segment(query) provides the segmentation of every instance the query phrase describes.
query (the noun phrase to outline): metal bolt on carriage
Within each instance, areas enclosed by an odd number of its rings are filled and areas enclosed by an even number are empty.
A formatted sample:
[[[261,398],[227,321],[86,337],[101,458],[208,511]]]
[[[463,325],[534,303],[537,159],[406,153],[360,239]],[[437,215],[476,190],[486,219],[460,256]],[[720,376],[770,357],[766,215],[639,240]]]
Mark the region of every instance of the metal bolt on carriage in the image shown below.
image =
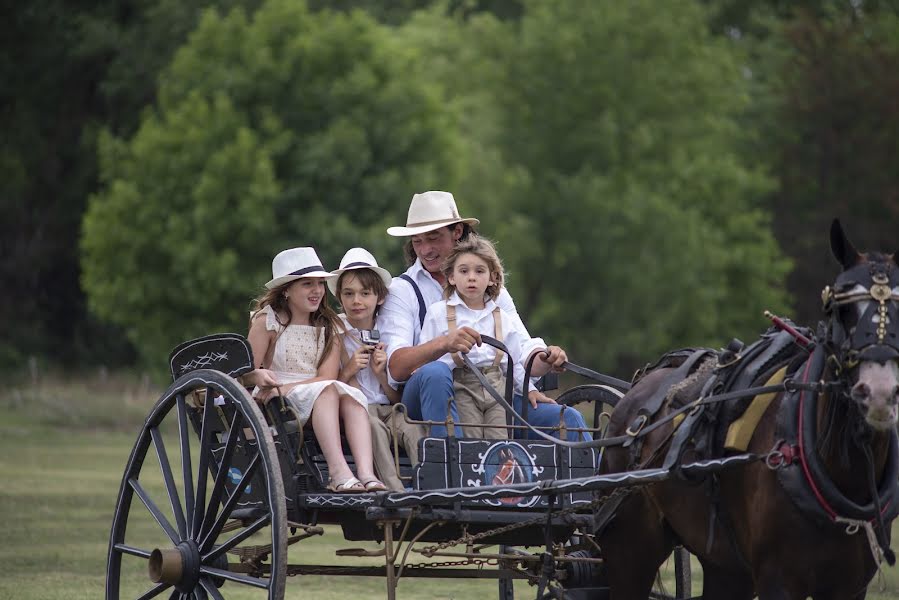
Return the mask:
[[[115,509],[108,553],[106,599],[162,599],[283,598],[288,575],[375,576],[386,578],[386,597],[394,599],[401,579],[425,577],[497,579],[500,600],[536,593],[537,598],[606,598],[601,551],[591,535],[595,512],[609,499],[668,476],[663,469],[597,476],[602,446],[558,441],[567,434],[562,420],[556,430],[535,433],[522,416],[509,414],[507,440],[490,440],[462,437],[464,425],[447,418],[448,437],[424,437],[419,450],[420,465],[410,465],[401,448],[394,447],[399,474],[408,487],[404,492],[341,494],[327,492],[328,468],[311,427],[300,427],[292,410],[281,397],[259,406],[237,378],[253,369],[252,353],[243,335],[221,333],[180,344],[169,357],[173,379],[144,422],[125,469]],[[613,405],[630,384],[569,364],[576,372],[601,381],[568,389],[556,400],[562,405],[594,402],[593,437],[602,440],[603,405]],[[299,542],[326,533],[325,525],[339,525],[347,542],[369,542],[367,548],[342,547],[328,564],[310,564]],[[691,596],[689,554],[679,548],[674,555],[675,584],[659,598],[687,598]],[[511,406],[513,378],[509,372],[504,397],[490,387],[493,396]],[[302,558],[303,564],[288,564],[288,547],[296,545],[290,558]],[[503,350],[501,342],[485,337],[486,342]]]

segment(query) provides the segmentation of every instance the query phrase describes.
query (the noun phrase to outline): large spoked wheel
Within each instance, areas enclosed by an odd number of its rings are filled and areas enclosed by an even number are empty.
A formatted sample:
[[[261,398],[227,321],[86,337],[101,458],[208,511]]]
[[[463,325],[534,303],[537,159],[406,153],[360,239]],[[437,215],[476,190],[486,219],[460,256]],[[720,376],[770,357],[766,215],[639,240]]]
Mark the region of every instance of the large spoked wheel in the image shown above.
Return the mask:
[[[198,370],[180,377],[161,397],[146,420],[127,463],[116,505],[108,552],[106,600],[155,598],[213,600],[225,597],[283,599],[286,574],[286,509],[283,483],[271,432],[254,400],[236,380],[218,371]]]

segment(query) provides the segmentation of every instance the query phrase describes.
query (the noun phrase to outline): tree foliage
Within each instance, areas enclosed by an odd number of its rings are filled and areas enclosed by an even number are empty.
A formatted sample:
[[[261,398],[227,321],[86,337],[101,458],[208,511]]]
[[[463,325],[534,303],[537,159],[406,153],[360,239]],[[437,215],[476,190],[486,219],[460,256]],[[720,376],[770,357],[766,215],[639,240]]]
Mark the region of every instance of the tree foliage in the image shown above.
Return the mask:
[[[383,229],[398,219],[397,207],[422,186],[453,181],[455,139],[436,95],[427,86],[406,76],[417,57],[393,42],[389,30],[363,13],[312,12],[294,0],[270,0],[250,18],[240,9],[224,15],[210,10],[161,78],[158,108],[145,114],[138,132],[130,139],[105,138],[102,148],[103,191],[92,198],[85,220],[83,243],[84,285],[93,308],[100,316],[122,325],[146,358],[156,360],[180,340],[226,328],[244,330],[249,300],[267,279],[271,257],[286,246],[317,246],[325,265],[334,265],[346,248],[364,244],[378,255],[399,255],[397,243],[390,246]]]
[[[751,337],[764,328],[762,308],[783,309],[788,299],[781,286],[789,264],[774,242],[762,202],[773,183],[744,153],[739,119],[748,105],[749,91],[738,49],[726,39],[709,34],[706,12],[692,2],[569,3],[528,3],[522,21],[503,24],[485,18],[469,28],[469,42],[498,65],[474,86],[486,86],[496,103],[484,120],[498,119],[496,126],[478,129],[496,137],[480,145],[498,147],[500,165],[487,185],[477,184],[490,193],[476,198],[487,235],[497,237],[510,274],[510,288],[532,331],[569,346],[574,357],[611,368],[631,365],[675,345],[725,343],[730,335]]]
[[[76,4],[54,0],[43,2],[10,3],[0,24],[0,106],[0,212],[0,280],[9,292],[0,299],[0,321],[5,325],[0,343],[0,365],[17,367],[30,355],[42,355],[67,364],[101,360],[121,363],[133,358],[119,332],[89,315],[79,283],[78,236],[88,194],[97,187],[97,133],[102,127],[121,134],[134,131],[142,108],[155,97],[156,75],[193,28],[202,6],[254,6],[255,0],[131,0],[123,2],[96,1]]]
[[[173,342],[220,328],[244,329],[246,302],[266,276],[270,257],[283,247],[313,243],[329,266],[350,246],[365,245],[394,272],[401,268],[398,246],[382,229],[402,221],[411,194],[431,188],[452,190],[463,211],[481,217],[483,233],[499,240],[515,298],[533,331],[569,346],[574,357],[607,369],[624,369],[674,345],[723,343],[730,335],[753,337],[762,326],[760,308],[783,309],[793,297],[797,321],[812,324],[820,315],[817,290],[833,276],[825,235],[828,220],[840,215],[857,246],[892,249],[896,186],[899,11],[894,0],[759,0],[693,0],[616,2],[496,0],[307,0],[136,0],[72,4],[54,1],[12,5],[1,26],[0,110],[0,281],[15,292],[0,300],[0,364],[16,366],[30,353],[70,360],[130,360],[119,326],[155,364]],[[82,253],[74,252],[89,194]],[[784,294],[782,281],[791,261],[795,265]],[[90,294],[90,313],[78,283]],[[777,249],[772,230],[790,261]]]
[[[857,247],[894,252],[898,246],[892,224],[899,213],[899,189],[896,178],[899,167],[899,11],[889,3],[868,1],[856,3],[826,2],[812,8],[791,11],[783,19],[771,22],[755,42],[759,49],[753,65],[759,97],[765,99],[764,110],[755,116],[755,126],[764,133],[756,146],[760,155],[770,160],[770,169],[780,185],[770,200],[776,234],[798,265],[790,277],[790,287],[797,299],[797,318],[812,323],[822,316],[818,290],[831,280],[839,268],[830,255],[824,232],[834,217],[840,217]]]

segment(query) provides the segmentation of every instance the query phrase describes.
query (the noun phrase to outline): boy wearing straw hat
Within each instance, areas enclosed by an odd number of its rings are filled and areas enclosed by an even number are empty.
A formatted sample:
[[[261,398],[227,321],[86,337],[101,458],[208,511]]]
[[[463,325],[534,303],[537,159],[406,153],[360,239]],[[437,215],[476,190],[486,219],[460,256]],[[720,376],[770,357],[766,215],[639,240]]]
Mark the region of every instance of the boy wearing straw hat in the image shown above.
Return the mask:
[[[400,401],[400,394],[390,385],[386,372],[387,353],[379,338],[378,311],[386,300],[392,277],[387,270],[379,266],[373,255],[363,248],[351,248],[345,255],[327,283],[330,290],[340,303],[345,313],[338,315],[343,323],[340,373],[338,379],[360,390],[368,401],[375,469],[380,479],[393,491],[402,491],[406,488],[401,479],[394,459],[393,442],[404,448],[413,465],[418,464],[418,441],[427,434],[423,426],[406,422],[402,415],[394,410],[392,405]]]
[[[388,349],[388,374],[392,385],[404,384],[402,400],[411,418],[434,421],[446,421],[447,401],[453,397],[452,369],[438,359],[445,354],[457,352],[467,353],[474,345],[481,343],[480,334],[472,328],[462,327],[420,345],[421,328],[428,306],[442,299],[445,279],[442,269],[445,259],[459,241],[467,238],[478,219],[461,217],[452,194],[444,191],[429,191],[413,196],[405,226],[387,228],[388,235],[410,238],[405,245],[406,259],[411,265],[403,274],[393,279],[388,297],[380,312],[384,340]],[[533,426],[550,427],[558,425],[560,409],[554,401],[533,388],[527,396],[532,406],[527,419]],[[569,430],[568,439],[577,440],[581,434],[570,429],[586,427],[583,417],[574,409],[569,407],[564,410],[563,419]],[[494,302],[524,327],[508,290],[504,289]],[[564,355],[551,349],[545,361],[558,370],[565,361]],[[535,337],[526,354],[547,348],[543,340]],[[447,436],[446,426],[433,425],[430,434],[440,437]],[[458,421],[458,413],[451,403],[449,409],[454,421]],[[520,409],[522,398],[515,396],[515,409]]]

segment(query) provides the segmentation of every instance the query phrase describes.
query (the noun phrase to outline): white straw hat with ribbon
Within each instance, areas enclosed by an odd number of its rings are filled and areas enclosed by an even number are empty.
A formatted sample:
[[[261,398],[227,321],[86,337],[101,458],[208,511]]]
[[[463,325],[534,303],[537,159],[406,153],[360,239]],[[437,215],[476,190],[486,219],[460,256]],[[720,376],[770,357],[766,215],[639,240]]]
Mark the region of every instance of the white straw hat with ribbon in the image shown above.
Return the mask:
[[[276,255],[272,263],[272,271],[273,279],[264,285],[267,289],[271,289],[301,278],[327,278],[331,276],[330,272],[326,271],[313,248],[309,247],[301,247],[285,250]]]
[[[392,276],[386,269],[379,267],[377,262],[371,253],[364,249],[359,247],[348,250],[342,259],[339,268],[331,273],[332,277],[327,282],[329,288],[332,294],[338,296],[338,291],[336,288],[340,275],[346,271],[358,269],[370,269],[378,274],[388,288],[392,280]]]
[[[387,228],[388,235],[400,237],[416,235],[457,223],[467,223],[471,225],[477,225],[480,220],[473,218],[464,218],[460,216],[453,196],[450,192],[438,191],[429,191],[414,195],[409,209],[406,225]]]

